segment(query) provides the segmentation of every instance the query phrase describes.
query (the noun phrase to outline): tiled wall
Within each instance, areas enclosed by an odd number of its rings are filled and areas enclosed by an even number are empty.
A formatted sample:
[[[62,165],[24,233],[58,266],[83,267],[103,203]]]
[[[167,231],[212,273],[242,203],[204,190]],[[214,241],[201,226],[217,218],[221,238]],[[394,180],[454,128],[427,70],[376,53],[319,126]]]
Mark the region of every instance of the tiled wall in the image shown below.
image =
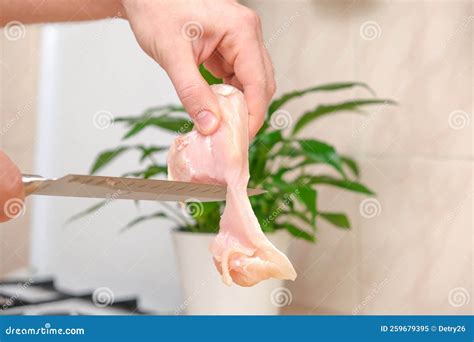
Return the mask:
[[[473,6],[472,1],[248,1],[262,17],[266,42],[274,62],[280,94],[293,89],[333,81],[356,80],[367,82],[380,97],[391,98],[399,102],[399,106],[372,107],[368,115],[346,114],[323,118],[304,131],[304,135],[331,142],[342,152],[355,156],[362,168],[362,180],[377,192],[374,213],[365,212],[361,204],[365,197],[335,190],[321,189],[319,199],[321,208],[348,212],[354,228],[348,233],[322,224],[318,227],[318,242],[314,245],[301,242],[293,242],[292,257],[299,272],[299,279],[290,285],[296,306],[304,306],[303,312],[337,314],[466,314],[472,312],[473,293],[473,140],[474,120],[472,111],[473,73]],[[315,104],[355,96],[369,96],[365,91],[351,91],[337,95],[319,94],[290,104],[285,108],[295,117]]]
[[[0,148],[9,155],[24,173],[32,172],[33,166],[37,82],[38,48],[39,44],[37,27],[11,26],[0,32]],[[26,266],[28,262],[29,238],[28,224],[29,226],[30,213],[28,208],[24,215],[16,220],[0,225],[0,277],[6,273],[20,267]]]

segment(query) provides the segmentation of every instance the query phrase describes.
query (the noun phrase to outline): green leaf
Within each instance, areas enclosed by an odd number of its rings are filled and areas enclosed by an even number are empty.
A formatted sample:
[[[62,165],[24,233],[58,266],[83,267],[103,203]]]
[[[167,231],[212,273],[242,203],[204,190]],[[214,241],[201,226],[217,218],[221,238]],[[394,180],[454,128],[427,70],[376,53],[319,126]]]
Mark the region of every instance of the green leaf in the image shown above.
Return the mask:
[[[296,140],[299,142],[301,149],[303,153],[310,162],[323,163],[333,166],[343,177],[347,177],[343,169],[341,160],[335,149],[332,146],[320,141],[312,139],[305,139],[303,140]]]
[[[287,167],[279,167],[278,170],[277,170],[272,174],[272,178],[273,178],[280,181],[284,181],[283,178],[284,175],[288,172],[294,170],[293,168]]]
[[[338,179],[331,176],[325,175],[320,176],[302,176],[307,180],[307,184],[313,185],[322,184],[331,185],[348,190],[352,191],[366,194],[370,195],[374,195],[375,193],[364,185],[358,182],[345,179]]]
[[[84,210],[70,217],[66,222],[68,224],[78,220],[97,211],[106,205],[107,205],[108,200],[103,200]]]
[[[267,148],[267,149],[271,149],[275,144],[284,140],[280,130],[276,130],[276,131],[267,132],[263,132],[260,134],[258,134],[252,143],[252,145],[264,144]]]
[[[161,115],[172,113],[186,113],[185,108],[179,105],[170,104],[166,105],[158,106],[148,108],[144,112],[139,115],[127,116],[118,117],[114,119],[115,124],[116,123],[122,122],[130,126],[145,119],[150,119],[148,118],[163,116]]]
[[[203,64],[202,63],[199,67],[199,70],[202,76],[206,81],[209,85],[218,84],[222,84],[223,82],[223,80],[215,77],[212,73],[205,68]]]
[[[311,214],[311,221],[313,225],[315,224],[315,220],[317,212],[316,199],[317,201],[317,191],[307,186],[300,186],[302,187],[298,187],[297,191],[295,190],[297,197],[296,197],[300,202],[304,204],[306,208]]]
[[[341,156],[340,158],[343,164],[347,166],[357,178],[360,176],[360,172],[357,164],[355,160],[349,157],[345,156]]]
[[[269,180],[264,186],[268,191],[268,193],[259,196],[255,196],[255,200],[252,204],[256,202],[260,204],[269,204],[268,209],[262,216],[262,222],[270,216],[276,213],[287,213],[287,208],[294,209],[293,201],[299,201],[304,207],[306,212],[312,215],[308,222],[314,227],[317,210],[317,191],[309,186],[295,182],[288,182],[270,177]]]
[[[196,214],[193,217],[195,224],[191,229],[191,230],[200,232],[215,233],[218,231],[221,211],[222,202],[202,202],[195,204],[194,208],[198,210],[192,211]],[[193,205],[192,202],[185,205]]]
[[[273,131],[258,134],[256,138],[252,144],[249,150],[249,161],[250,171],[251,177],[253,184],[259,184],[266,176],[266,168],[268,165],[267,158],[268,160],[268,155],[273,147],[279,142],[284,141],[280,131]]]
[[[153,146],[147,147],[141,145],[136,147],[141,150],[142,154],[142,155],[140,158],[140,162],[142,162],[147,158],[156,153],[168,150],[168,147]]]
[[[323,212],[319,212],[318,216],[320,216],[327,221],[337,227],[345,229],[350,229],[351,225],[349,220],[347,216],[343,213]]]
[[[302,238],[303,239],[311,242],[315,242],[315,238],[314,234],[311,234],[305,231],[298,228],[292,224],[290,223],[284,223],[283,226],[286,230],[294,236],[298,238]]]
[[[104,151],[98,155],[98,156],[94,162],[92,167],[90,171],[90,174],[94,174],[104,167],[119,156],[124,152],[130,149],[132,147],[126,146],[122,146],[120,147]]]
[[[94,174],[96,173],[107,165],[125,152],[134,149],[140,150],[142,152],[142,156],[140,158],[140,163],[148,157],[155,153],[164,151],[168,149],[167,147],[153,146],[148,147],[143,145],[136,145],[134,146],[121,146],[117,148],[113,149],[106,150],[100,153],[94,162],[89,174]]]
[[[304,113],[296,123],[294,126],[292,134],[298,133],[301,129],[314,120],[324,115],[344,111],[354,111],[359,112],[363,106],[369,105],[388,104],[395,104],[395,102],[387,99],[358,99],[334,104],[324,105],[319,105],[313,110]]]
[[[342,82],[338,83],[331,83],[317,86],[295,91],[285,94],[279,98],[274,100],[270,105],[268,111],[270,116],[277,110],[283,106],[286,103],[292,99],[303,96],[310,93],[321,91],[332,91],[345,89],[355,87],[361,87],[365,88],[374,94],[370,87],[364,83],[358,82]]]
[[[127,139],[139,133],[144,129],[148,127],[158,127],[164,130],[180,134],[185,134],[192,130],[194,124],[191,119],[187,118],[172,116],[170,114],[166,114],[159,117],[148,118],[144,118],[141,120],[134,123],[129,130],[123,137],[122,139]]]
[[[121,229],[121,233],[122,232],[140,223],[153,219],[161,218],[165,218],[169,219],[170,218],[168,214],[167,213],[162,211],[159,211],[152,214],[140,216],[131,221],[125,226]]]
[[[316,228],[316,226],[312,220],[306,216],[306,212],[300,211],[298,211],[293,208],[290,208],[293,210],[289,211],[286,211],[282,212],[282,215],[291,216],[298,219],[307,224],[310,225],[313,230],[317,229]]]

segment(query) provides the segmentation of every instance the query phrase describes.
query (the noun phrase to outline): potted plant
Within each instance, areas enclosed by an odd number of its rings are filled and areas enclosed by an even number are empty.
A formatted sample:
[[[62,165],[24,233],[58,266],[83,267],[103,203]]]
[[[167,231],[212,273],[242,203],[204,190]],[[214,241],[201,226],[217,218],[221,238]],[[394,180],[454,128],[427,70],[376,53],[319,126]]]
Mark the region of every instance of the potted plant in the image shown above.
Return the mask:
[[[318,187],[322,185],[336,187],[366,195],[374,195],[373,191],[358,181],[359,171],[356,161],[347,156],[341,155],[328,143],[315,139],[301,138],[299,134],[303,128],[323,116],[347,111],[360,112],[368,106],[394,104],[391,100],[377,98],[368,86],[359,82],[340,82],[321,85],[285,94],[271,102],[264,125],[251,144],[249,152],[250,179],[249,187],[267,189],[268,193],[250,198],[252,206],[263,230],[269,238],[282,252],[286,252],[292,237],[314,243],[318,220],[324,220],[341,229],[349,229],[351,225],[348,217],[343,212],[326,212],[318,210]],[[209,314],[275,314],[290,294],[282,287],[284,282],[277,280],[265,281],[251,288],[227,287],[221,281],[218,272],[214,269],[208,247],[218,230],[220,217],[224,203],[220,202],[205,203],[191,202],[176,206],[160,202],[156,211],[133,219],[123,229],[128,229],[145,221],[163,217],[175,222],[174,239],[185,299],[181,306],[174,313]],[[166,152],[168,147],[151,145],[126,145],[126,140],[149,128],[161,129],[176,134],[185,134],[194,127],[182,106],[167,105],[147,109],[140,115],[115,118],[114,123],[121,123],[128,128],[122,139],[124,144],[101,152],[92,165],[91,174],[96,173],[120,156],[130,150],[140,150],[139,163],[147,165],[139,171],[125,172],[123,176],[148,178],[166,175],[167,166],[156,161],[153,155]],[[305,112],[296,120],[283,109],[284,105],[308,94],[319,92],[333,92],[357,87],[364,88],[371,94],[368,98],[357,98],[335,103],[319,104]],[[76,219],[100,209],[107,201],[103,201],[71,218]],[[319,173],[308,167],[324,163],[334,171],[329,173]],[[209,84],[222,83],[201,66],[201,73]]]

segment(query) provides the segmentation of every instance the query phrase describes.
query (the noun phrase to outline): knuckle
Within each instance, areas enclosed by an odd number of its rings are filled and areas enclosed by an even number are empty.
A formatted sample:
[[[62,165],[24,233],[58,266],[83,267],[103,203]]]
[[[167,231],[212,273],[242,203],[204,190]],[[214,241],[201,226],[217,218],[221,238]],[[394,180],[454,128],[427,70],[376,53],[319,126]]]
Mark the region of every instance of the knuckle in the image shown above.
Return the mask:
[[[268,85],[268,90],[270,94],[270,96],[271,98],[274,94],[276,90],[276,82],[273,73],[270,76],[269,74]]]
[[[157,40],[153,39],[146,45],[148,46],[150,51],[148,54],[161,66],[166,70],[168,69],[170,62],[168,56],[169,54],[166,53],[167,50],[162,48],[159,44]]]
[[[257,13],[253,10],[248,8],[244,8],[242,11],[241,15],[242,21],[250,25],[255,27],[259,27],[260,25],[260,19]]]
[[[275,93],[276,91],[276,84],[274,80],[272,79],[269,84],[270,99]]]

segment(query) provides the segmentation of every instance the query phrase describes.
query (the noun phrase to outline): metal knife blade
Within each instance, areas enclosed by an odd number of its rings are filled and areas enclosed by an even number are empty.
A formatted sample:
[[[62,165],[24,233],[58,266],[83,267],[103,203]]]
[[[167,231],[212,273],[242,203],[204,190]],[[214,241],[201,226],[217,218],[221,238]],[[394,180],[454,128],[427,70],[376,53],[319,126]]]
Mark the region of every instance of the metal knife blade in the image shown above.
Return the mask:
[[[225,200],[226,192],[226,186],[217,184],[205,184],[171,181],[163,180],[116,177],[81,175],[72,174],[56,179],[49,179],[34,175],[25,175],[22,176],[25,189],[26,195],[38,195],[95,198],[120,199],[142,200],[155,201],[178,201],[182,202],[189,201],[211,202]],[[259,189],[247,189],[248,196],[252,196],[262,194],[267,191]]]

